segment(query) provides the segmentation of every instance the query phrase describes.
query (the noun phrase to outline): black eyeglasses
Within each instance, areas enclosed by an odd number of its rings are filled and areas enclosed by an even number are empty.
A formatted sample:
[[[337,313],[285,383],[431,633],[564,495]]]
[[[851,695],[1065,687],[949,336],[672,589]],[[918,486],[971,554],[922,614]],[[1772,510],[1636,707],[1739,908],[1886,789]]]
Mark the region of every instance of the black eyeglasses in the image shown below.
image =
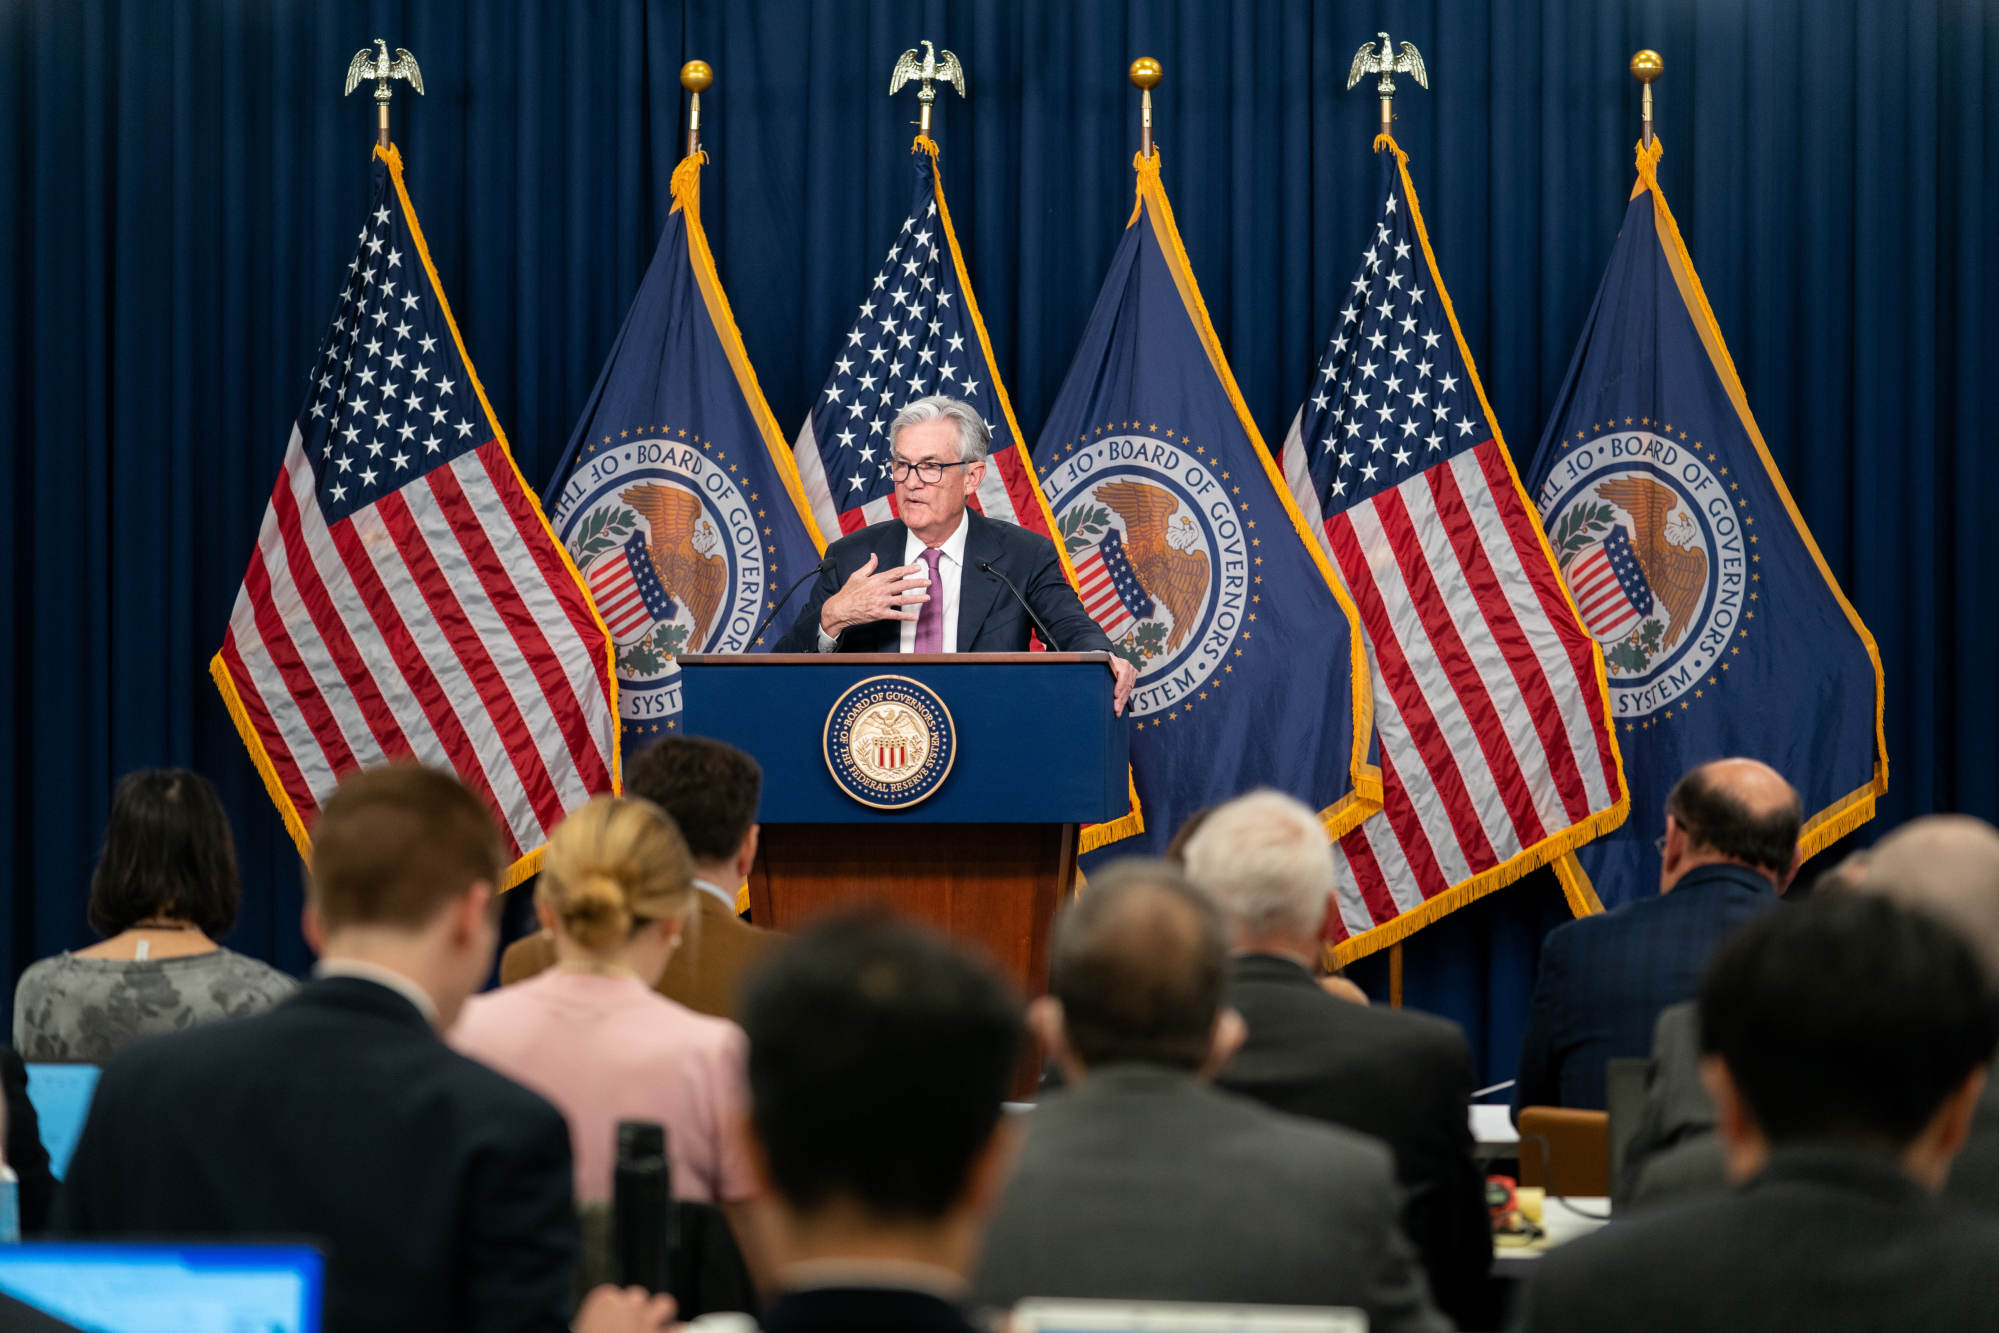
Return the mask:
[[[964,467],[977,460],[966,460],[950,463],[928,461],[914,462],[892,457],[889,463],[890,476],[897,482],[906,480],[912,472],[926,485],[934,485],[941,481],[945,469]]]
[[[1666,847],[1668,834],[1663,833],[1655,839],[1654,845],[1656,853],[1662,858]],[[1691,838],[1695,836],[1692,829],[1683,823],[1678,823],[1677,817],[1669,816]]]

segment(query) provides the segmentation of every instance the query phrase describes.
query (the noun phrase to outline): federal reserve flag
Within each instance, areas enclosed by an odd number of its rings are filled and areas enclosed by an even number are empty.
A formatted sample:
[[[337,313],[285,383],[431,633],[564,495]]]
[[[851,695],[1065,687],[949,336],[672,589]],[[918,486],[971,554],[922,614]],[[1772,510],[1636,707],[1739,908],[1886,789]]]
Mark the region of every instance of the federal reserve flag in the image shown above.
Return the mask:
[[[1656,176],[1657,141],[1637,154],[1637,182],[1609,265],[1528,479],[1546,530],[1585,624],[1602,646],[1632,804],[1629,822],[1557,866],[1576,890],[1610,907],[1657,891],[1659,865],[1653,842],[1663,831],[1664,797],[1682,772],[1706,760],[1738,754],[1767,761],[1802,792],[1807,819],[1801,842],[1807,856],[1868,819],[1887,782],[1881,666],[1874,641],[1837,585],[1771,459]]]
[[[521,479],[447,307],[404,184],[399,154],[390,146],[375,151],[369,209],[303,403],[212,676],[302,855],[309,853],[309,825],[337,782],[353,770],[400,758],[453,770],[485,800],[509,842],[508,886],[534,872],[550,829],[592,794],[616,789],[617,731],[607,634],[533,495]]]
[[[1202,303],[1163,188],[1157,154],[1137,158],[1138,202],[1064,383],[1034,454],[1086,605],[1140,675],[1130,703],[1133,770],[1145,826],[1114,844],[1118,853],[1158,851],[1192,812],[1258,786],[1273,786],[1310,802],[1337,836],[1380,805],[1380,777],[1367,763],[1369,690],[1355,614],[1322,548],[1304,524],[1245,407]]]
[[[895,503],[888,465],[888,427],[902,406],[925,395],[942,394],[967,401],[980,413],[991,431],[990,465],[971,505],[985,515],[1052,536],[1050,514],[1026,458],[1026,448],[997,369],[945,203],[933,140],[919,136],[910,151],[914,193],[907,215],[869,286],[819,397],[795,444],[795,458],[815,520],[829,539],[893,516]]]
[[[1285,469],[1302,512],[1319,526],[1357,605],[1369,650],[1384,807],[1336,847],[1337,907],[1327,929],[1340,963],[1384,946],[1485,892],[1501,887],[1623,820],[1626,803],[1600,659],[1568,600],[1479,381],[1444,287],[1402,151],[1386,136],[1376,141],[1382,179],[1369,239],[1284,450]]]
[[[583,574],[615,645],[623,737],[633,749],[677,729],[681,711],[679,653],[747,652],[766,645],[753,632],[794,580],[812,570],[823,550],[785,444],[760,390],[720,283],[699,214],[699,175],[705,153],[680,162],[672,178],[673,205],[658,248],[558,469],[554,526]]]

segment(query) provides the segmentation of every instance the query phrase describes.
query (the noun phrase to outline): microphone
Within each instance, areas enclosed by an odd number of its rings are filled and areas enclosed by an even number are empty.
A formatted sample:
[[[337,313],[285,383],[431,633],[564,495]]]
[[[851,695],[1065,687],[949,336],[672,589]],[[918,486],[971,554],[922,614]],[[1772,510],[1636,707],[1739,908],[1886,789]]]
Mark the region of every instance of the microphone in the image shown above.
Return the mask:
[[[671,1190],[671,1169],[666,1147],[664,1127],[656,1122],[622,1121],[617,1124],[613,1195],[613,1257],[617,1284],[641,1287],[652,1293],[671,1293],[674,1255],[678,1244],[677,1213]]]
[[[803,584],[824,572],[828,563],[827,558],[822,557],[821,561],[793,584],[760,623],[748,641],[748,646],[754,646],[777,615]]]
[[[1033,624],[1050,650],[1062,651],[1056,640],[1011,580],[994,566],[990,560],[982,560],[978,567],[984,572],[999,578],[1027,614]]]

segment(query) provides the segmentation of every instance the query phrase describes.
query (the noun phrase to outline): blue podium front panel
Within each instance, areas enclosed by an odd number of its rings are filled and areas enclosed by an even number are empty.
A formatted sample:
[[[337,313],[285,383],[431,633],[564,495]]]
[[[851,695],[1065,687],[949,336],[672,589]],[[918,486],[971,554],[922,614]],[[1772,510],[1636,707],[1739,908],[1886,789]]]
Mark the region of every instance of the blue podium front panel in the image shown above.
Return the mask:
[[[723,740],[754,756],[765,770],[759,821],[766,823],[1094,823],[1118,818],[1128,811],[1128,722],[1112,713],[1110,675],[1102,654],[970,654],[933,657],[823,654],[682,657],[685,734]],[[837,783],[827,759],[829,721],[836,705],[856,684],[886,676],[902,677],[922,684],[942,702],[950,724],[950,768],[927,799],[903,809],[874,809]]]

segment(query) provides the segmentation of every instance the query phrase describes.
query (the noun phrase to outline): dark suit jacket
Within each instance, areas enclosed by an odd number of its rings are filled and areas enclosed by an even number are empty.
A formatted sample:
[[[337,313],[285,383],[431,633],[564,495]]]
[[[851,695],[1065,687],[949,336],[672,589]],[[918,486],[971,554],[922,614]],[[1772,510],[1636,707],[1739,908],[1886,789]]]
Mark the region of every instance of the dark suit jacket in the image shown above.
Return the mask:
[[[543,1099],[448,1048],[408,999],[370,980],[331,978],[313,982],[269,1013],[138,1042],[116,1056],[103,1074],[57,1207],[57,1227],[77,1236],[293,1237],[315,1239],[327,1252],[325,1327],[329,1333],[396,1331],[566,1329],[578,1244],[568,1130],[561,1115]]]
[[[1602,1110],[1606,1106],[1605,1063],[1610,1058],[1645,1056],[1658,1015],[1667,1006],[1692,998],[1712,952],[1730,932],[1779,902],[1768,880],[1747,868],[1725,864],[1700,867],[1686,874],[1670,893],[1633,902],[1613,912],[1569,922],[1550,932],[1545,941],[1517,1077],[1514,1106],[1551,1105]]]
[[[1400,1230],[1392,1157],[1383,1144],[1342,1129],[1282,1114],[1164,1067],[1122,1063],[1094,1070],[1078,1086],[1043,1098],[1028,1118],[1026,1141],[989,1233],[974,1290],[979,1304],[1008,1306],[1029,1296],[1359,1307],[1367,1312],[1371,1333],[1449,1328],[1430,1301],[1420,1265]]]
[[[1063,575],[1055,547],[1048,539],[1014,524],[991,520],[968,508],[955,651],[1009,652],[1026,650],[1032,625],[1025,611],[997,577],[980,569],[988,561],[1011,580],[1058,642],[1048,646],[1070,652],[1111,650],[1109,639],[1087,613]],[[908,530],[900,520],[888,520],[847,535],[826,548],[826,562],[801,614],[772,650],[778,652],[815,652],[822,606],[872,554],[878,558],[878,571],[902,565]],[[839,652],[898,652],[901,621],[881,620],[850,627],[837,638]]]
[[[973,1327],[958,1307],[931,1294],[886,1287],[825,1287],[786,1293],[760,1319],[762,1333],[973,1333]]]
[[[46,1227],[55,1186],[49,1156],[40,1138],[38,1117],[27,1093],[27,1070],[14,1048],[0,1045],[0,1090],[4,1090],[6,1124],[4,1152],[6,1164],[17,1173],[19,1222],[23,1235],[38,1234]]]
[[[1420,1257],[1436,1301],[1461,1327],[1489,1327],[1492,1314],[1488,1291],[1492,1244],[1482,1173],[1474,1162],[1467,1104],[1474,1085],[1469,1048],[1457,1025],[1428,1015],[1359,1005],[1328,995],[1306,969],[1288,958],[1244,954],[1230,962],[1228,1003],[1246,1020],[1248,1039],[1214,1081],[1280,1111],[1345,1127],[1381,1140],[1394,1152],[1397,1181],[1404,1192],[1401,1225]]]
[[[1715,1112],[1698,1075],[1700,1049],[1697,1006],[1691,1001],[1663,1011],[1655,1030],[1646,1097],[1640,1123],[1626,1154],[1625,1177],[1635,1182],[1634,1205],[1643,1209],[1726,1188],[1725,1161],[1714,1132]],[[1980,1211],[1999,1217],[1999,1079],[1988,1078],[1965,1144],[1952,1166],[1944,1194]]]
[[[1762,1173],[1745,1186],[1606,1228],[1553,1249],[1535,1264],[1513,1315],[1516,1330],[1686,1333],[1690,1329],[1811,1330],[1815,1333],[1922,1333],[1992,1327],[1999,1314],[1999,1223],[1928,1195],[1884,1158],[1835,1148],[1781,1149]]]
[[[704,1014],[731,1019],[736,1018],[736,1000],[741,978],[760,957],[786,940],[782,933],[750,925],[710,894],[697,893],[697,911],[680,949],[676,950],[655,989],[668,998]],[[510,945],[502,955],[499,972],[502,985],[524,980],[553,966],[556,960],[553,939],[544,932],[537,932]]]

